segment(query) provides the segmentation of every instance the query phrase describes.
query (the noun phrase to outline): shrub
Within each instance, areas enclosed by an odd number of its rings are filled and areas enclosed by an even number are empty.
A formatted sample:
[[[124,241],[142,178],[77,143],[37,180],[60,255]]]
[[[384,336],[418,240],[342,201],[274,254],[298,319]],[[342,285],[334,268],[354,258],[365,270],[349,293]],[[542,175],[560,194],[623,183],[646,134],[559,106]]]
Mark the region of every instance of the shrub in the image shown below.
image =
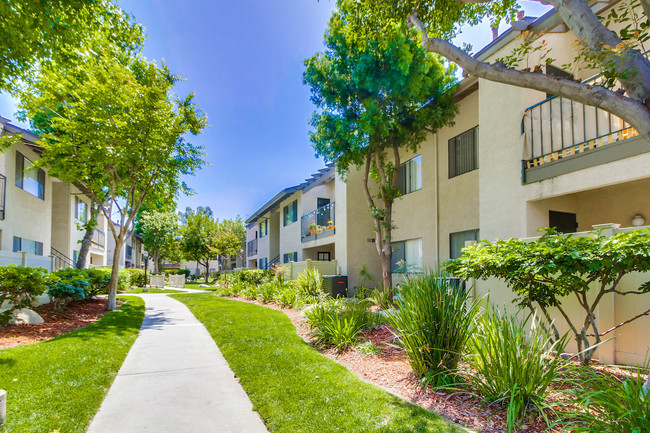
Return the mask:
[[[264,303],[268,303],[273,301],[278,285],[274,282],[269,282],[258,286],[257,290],[257,294],[256,298]]]
[[[301,304],[296,285],[294,281],[288,281],[277,291],[274,297],[274,301],[280,305],[287,308],[299,308]]]
[[[133,286],[143,287],[149,283],[148,279],[150,274],[147,272],[147,282],[145,279],[145,273],[144,269],[134,268],[126,268],[119,271],[129,275],[129,282],[126,289],[128,289]]]
[[[190,270],[188,269],[165,269],[164,272],[165,275],[185,275],[187,281],[189,279],[190,275]]]
[[[104,268],[90,268],[85,270],[89,283],[87,290],[89,296],[95,296],[101,294],[108,294],[108,290],[110,278],[110,271],[108,271]]]
[[[306,309],[303,313],[310,328],[316,345],[327,346],[334,346],[339,352],[355,344],[364,330],[372,327],[375,322],[375,317],[369,310],[368,302],[352,302],[346,299],[340,299],[326,298],[323,302],[317,303]]]
[[[251,269],[244,269],[239,271],[231,273],[232,277],[241,282],[253,285],[260,285],[265,283],[269,281],[273,278],[275,274],[273,270]]]
[[[645,377],[643,373],[648,371],[647,362],[644,367],[637,369],[631,377],[624,380],[598,372],[587,367],[578,369],[576,375],[570,379],[571,385],[569,392],[572,398],[572,403],[587,409],[583,412],[572,410],[564,413],[563,430],[569,430],[574,432],[641,433],[650,433],[650,392],[644,386]]]
[[[399,292],[400,296],[396,300],[397,309],[387,315],[388,322],[396,331],[403,349],[415,374],[421,376],[428,375],[434,386],[447,380],[446,376],[456,371],[459,360],[473,329],[480,303],[470,299],[468,292],[453,288],[445,274],[427,272],[411,279],[400,286]]]
[[[51,296],[53,305],[56,310],[62,310],[70,301],[84,299],[88,293],[90,284],[87,271],[83,269],[65,268],[53,272],[48,275],[46,282],[48,288],[47,293]]]
[[[47,271],[43,268],[33,268],[21,266],[9,265],[11,266],[0,267],[0,307],[5,302],[11,303],[9,309],[0,313],[0,326],[7,324],[11,318],[14,310],[31,307],[36,297],[40,296],[47,288],[45,281],[45,276]]]
[[[376,305],[382,309],[388,309],[394,307],[393,295],[391,287],[380,284],[379,288],[373,290],[368,298],[369,301],[374,305]]]
[[[544,416],[544,396],[550,384],[556,380],[559,368],[564,364],[559,355],[566,347],[567,335],[555,342],[553,333],[550,329],[546,330],[538,324],[534,315],[530,323],[530,331],[526,332],[527,320],[519,321],[516,317],[502,316],[496,310],[483,315],[468,345],[468,354],[464,360],[476,371],[464,376],[486,403],[495,403],[507,406],[507,431],[513,431],[518,420],[524,417],[529,408],[536,407]]]
[[[297,285],[300,296],[307,297],[317,297],[324,294],[323,287],[323,279],[318,270],[316,269],[306,269],[304,272],[299,274],[297,280]]]

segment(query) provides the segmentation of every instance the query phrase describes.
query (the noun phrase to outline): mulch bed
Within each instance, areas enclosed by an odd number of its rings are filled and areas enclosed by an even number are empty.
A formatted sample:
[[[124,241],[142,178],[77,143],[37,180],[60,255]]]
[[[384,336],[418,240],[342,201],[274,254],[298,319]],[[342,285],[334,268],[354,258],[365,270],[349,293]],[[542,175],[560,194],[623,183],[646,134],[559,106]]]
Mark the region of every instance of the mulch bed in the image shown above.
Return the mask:
[[[414,374],[401,348],[394,345],[395,337],[390,326],[384,324],[363,336],[372,342],[382,350],[377,356],[366,356],[352,349],[339,354],[333,349],[318,349],[326,356],[343,365],[363,379],[409,401],[466,427],[486,433],[506,432],[506,413],[505,409],[484,404],[479,397],[466,393],[441,392],[423,389],[418,379]],[[283,311],[297,328],[297,332],[306,342],[310,342],[310,329],[304,322],[304,318],[299,311],[281,307],[275,304],[267,304],[240,297],[230,299],[266,306],[272,309]],[[521,432],[539,433],[548,431],[557,432],[563,431],[560,426],[549,430],[543,419],[538,413],[526,419],[520,427]],[[625,370],[610,366],[594,365],[596,369],[602,370],[619,378],[623,378],[629,375]],[[552,389],[550,399],[559,403],[562,397]]]
[[[21,325],[7,325],[0,328],[0,350],[15,346],[35,343],[52,339],[57,336],[67,333],[86,326],[98,320],[106,313],[107,299],[90,299],[72,302],[65,311],[55,312],[51,304],[44,304],[32,309],[44,318],[43,324]]]

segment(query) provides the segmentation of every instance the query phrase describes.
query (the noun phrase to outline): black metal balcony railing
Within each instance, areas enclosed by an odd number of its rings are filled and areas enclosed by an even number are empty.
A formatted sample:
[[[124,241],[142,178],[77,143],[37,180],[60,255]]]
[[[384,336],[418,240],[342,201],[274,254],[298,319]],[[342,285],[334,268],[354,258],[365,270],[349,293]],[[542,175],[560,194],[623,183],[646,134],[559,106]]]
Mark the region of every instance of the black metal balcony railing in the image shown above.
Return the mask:
[[[552,96],[526,109],[522,121],[522,132],[525,136],[525,145],[523,161],[524,170],[575,155],[596,148],[638,135],[637,131],[622,119],[606,111],[561,97]],[[594,83],[599,77],[584,81]]]
[[[247,242],[247,256],[253,256],[257,254],[258,246],[258,239],[256,238]]]
[[[317,209],[301,217],[301,233],[302,242],[306,242],[335,234],[335,203],[332,202]]]
[[[51,254],[54,258],[54,270],[66,268],[75,268],[77,264],[72,262],[74,261],[64,254],[54,248],[51,248]]]
[[[102,230],[96,229],[95,228],[91,241],[93,246],[100,247],[104,248],[105,244],[105,234]]]
[[[5,218],[5,207],[6,187],[6,178],[4,175],[0,175],[0,220],[4,220]]]

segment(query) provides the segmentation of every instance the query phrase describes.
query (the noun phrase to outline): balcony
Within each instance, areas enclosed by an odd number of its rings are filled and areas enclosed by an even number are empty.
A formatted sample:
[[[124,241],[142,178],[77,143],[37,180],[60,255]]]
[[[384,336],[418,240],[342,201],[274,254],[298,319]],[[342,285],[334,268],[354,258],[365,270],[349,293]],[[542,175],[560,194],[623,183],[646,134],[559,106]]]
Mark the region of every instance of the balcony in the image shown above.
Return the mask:
[[[637,136],[638,132],[622,119],[606,111],[561,97],[552,96],[526,109],[522,121],[522,132],[524,136],[524,148],[522,160],[522,183],[530,183],[578,170],[647,152],[641,140],[627,140]]]
[[[96,229],[95,228],[91,241],[91,246],[98,249],[103,249],[105,246],[105,234],[102,230]]]
[[[307,242],[326,237],[331,236],[335,234],[335,203],[332,202],[317,209],[301,217],[301,238],[302,242]]]
[[[257,255],[258,247],[258,239],[256,238],[247,242],[247,256],[249,257]]]

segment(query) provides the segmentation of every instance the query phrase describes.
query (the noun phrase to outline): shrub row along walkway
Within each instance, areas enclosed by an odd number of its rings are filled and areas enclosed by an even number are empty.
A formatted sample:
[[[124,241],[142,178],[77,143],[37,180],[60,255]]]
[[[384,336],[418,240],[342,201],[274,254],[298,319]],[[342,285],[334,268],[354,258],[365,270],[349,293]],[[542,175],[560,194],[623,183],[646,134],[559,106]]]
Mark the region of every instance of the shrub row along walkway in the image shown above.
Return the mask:
[[[141,296],[145,300],[146,312],[140,332],[99,410],[89,427],[88,433],[171,432],[267,432],[266,428],[240,385],[205,327],[195,318],[185,305],[162,294],[149,294]]]

